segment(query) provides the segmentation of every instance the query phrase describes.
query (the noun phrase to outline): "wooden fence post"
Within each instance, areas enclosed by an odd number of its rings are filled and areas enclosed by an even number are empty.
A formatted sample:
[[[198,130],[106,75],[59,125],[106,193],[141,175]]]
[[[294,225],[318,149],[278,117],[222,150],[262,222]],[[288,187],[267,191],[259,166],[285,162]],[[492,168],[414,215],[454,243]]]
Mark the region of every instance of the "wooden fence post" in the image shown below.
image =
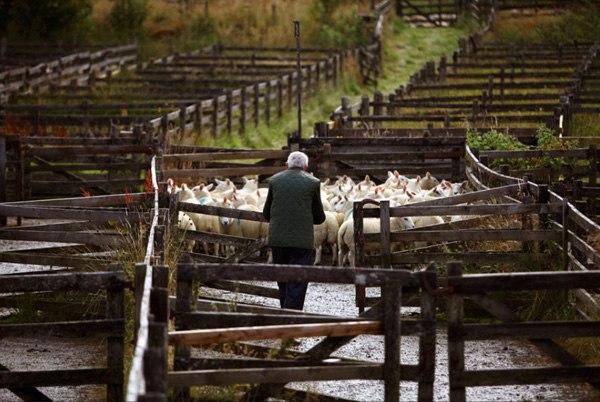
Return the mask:
[[[283,114],[283,86],[282,79],[280,76],[277,81],[277,114],[280,118]]]
[[[382,200],[379,205],[380,213],[380,231],[381,253],[381,268],[391,268],[391,256],[390,223],[390,205],[389,200]]]
[[[565,196],[563,199],[562,212],[562,223],[563,227],[562,234],[562,254],[563,270],[567,271],[569,267],[568,242],[568,218],[569,220],[568,213],[569,207],[568,200]]]
[[[464,402],[466,399],[465,387],[461,383],[464,371],[464,340],[459,336],[464,317],[464,308],[462,295],[454,293],[449,296],[448,305],[448,350],[449,374],[450,402]],[[459,263],[450,263],[448,266],[448,277],[458,277],[462,276],[462,271]],[[451,285],[449,280],[449,287]]]
[[[246,105],[247,99],[246,86],[245,86],[241,88],[240,97],[240,106],[239,127],[239,134],[244,134],[245,132],[246,114]]]
[[[192,304],[192,281],[184,280],[178,276],[177,279],[177,286],[176,313],[187,313],[191,312]],[[175,371],[183,371],[189,369],[189,363],[191,355],[191,347],[184,345],[176,345],[175,352],[174,367]],[[180,388],[175,390],[176,400],[189,400],[190,396],[190,388]],[[176,319],[176,329],[183,329]],[[187,256],[184,262],[190,262],[191,258]]]
[[[255,127],[257,127],[259,123],[259,118],[260,112],[259,108],[260,98],[260,90],[259,85],[257,82],[255,85],[254,83],[253,100],[253,109],[254,115],[253,113]]]
[[[267,126],[270,126],[271,108],[271,82],[266,80],[264,100],[265,106],[265,119]]]
[[[395,3],[396,8],[395,6],[397,16],[402,17],[404,16],[403,11],[403,0],[396,0]]]
[[[7,162],[6,143],[6,136],[0,136],[0,203],[7,201],[6,186],[6,166]],[[7,225],[7,220],[6,216],[0,216],[0,227]]]
[[[383,108],[382,103],[384,102],[384,98],[383,94],[379,91],[375,91],[373,99],[374,103],[373,109],[373,113],[375,116],[382,115],[383,113]]]
[[[213,97],[212,107],[213,105],[212,114],[212,130],[211,132],[213,137],[217,137],[219,130],[219,95],[217,95]]]
[[[384,308],[383,317],[385,354],[384,367],[384,400],[387,402],[396,402],[400,400],[400,391],[401,369],[400,358],[401,336],[401,321],[402,289],[399,283],[392,283],[384,284],[381,289]]]
[[[287,94],[286,98],[287,108],[288,110],[291,109],[293,103],[294,95],[293,75],[292,74],[288,74],[287,76],[286,74],[287,80]]]
[[[355,249],[355,267],[363,267],[363,262],[364,236],[363,225],[363,205],[359,202],[353,202],[353,222]],[[356,285],[356,305],[359,309],[360,313],[364,312],[366,301],[366,290],[364,285]]]
[[[599,165],[598,160],[598,155],[597,150],[595,145],[590,145],[588,150],[589,154],[588,156],[590,159],[590,166],[588,180],[588,185],[593,187],[597,185],[598,172]],[[587,203],[588,205],[588,214],[595,216],[596,214],[596,207],[597,201],[596,196],[588,197]]]
[[[120,334],[116,336],[111,336],[107,337],[107,366],[110,374],[111,382],[107,384],[107,401],[122,401],[124,397],[123,393],[124,371],[124,341],[125,325],[123,321]],[[106,319],[117,319],[124,320],[124,289],[120,284],[115,287],[107,289],[106,310]],[[123,271],[120,265],[110,266],[109,269]]]
[[[435,304],[435,297],[425,289],[421,288],[420,297],[421,320],[427,327],[419,337],[419,366],[418,401],[433,401],[434,393],[435,364],[436,358],[436,327]],[[432,264],[422,272],[427,275],[425,279],[434,290],[437,286],[436,275],[436,267]]]
[[[361,98],[359,113],[360,116],[368,116],[369,114],[369,107],[370,109],[369,103],[369,99],[368,95],[363,95]]]
[[[232,113],[233,113],[232,109],[233,107],[232,92],[233,91],[229,90],[226,95],[226,126],[228,134],[231,134],[232,130]]]
[[[134,279],[134,293],[135,305],[134,328],[134,339],[137,339],[137,336],[140,324],[139,319],[141,307],[141,303],[143,292],[145,278],[146,272],[146,265],[142,263],[137,263],[139,264],[135,264]]]

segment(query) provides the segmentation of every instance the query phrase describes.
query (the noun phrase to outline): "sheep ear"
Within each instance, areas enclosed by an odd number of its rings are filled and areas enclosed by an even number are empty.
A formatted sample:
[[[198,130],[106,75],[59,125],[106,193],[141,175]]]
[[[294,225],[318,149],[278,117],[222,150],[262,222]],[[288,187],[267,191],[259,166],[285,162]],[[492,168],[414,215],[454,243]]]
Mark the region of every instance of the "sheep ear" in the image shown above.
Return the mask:
[[[244,183],[247,183],[248,181],[249,180],[245,177],[242,177]]]
[[[468,180],[467,182],[466,180],[462,182],[460,186],[462,188],[467,188],[468,184]]]
[[[224,204],[227,203],[227,198],[225,197],[224,196],[223,201]]]
[[[231,184],[231,182],[229,178],[227,178],[226,181],[227,184]]]
[[[396,170],[394,170],[394,176],[399,177],[400,175],[400,173]]]
[[[419,174],[416,178],[416,181],[417,183],[421,181],[421,179],[422,179],[420,175]]]
[[[430,172],[426,172],[426,178],[431,178],[431,176]]]
[[[209,191],[214,187],[214,184],[212,183],[210,184],[205,186],[204,189],[204,190]]]
[[[388,173],[388,178],[393,178],[394,176],[394,174],[390,171],[386,172]]]
[[[361,191],[361,185],[359,184],[357,185],[358,191]]]

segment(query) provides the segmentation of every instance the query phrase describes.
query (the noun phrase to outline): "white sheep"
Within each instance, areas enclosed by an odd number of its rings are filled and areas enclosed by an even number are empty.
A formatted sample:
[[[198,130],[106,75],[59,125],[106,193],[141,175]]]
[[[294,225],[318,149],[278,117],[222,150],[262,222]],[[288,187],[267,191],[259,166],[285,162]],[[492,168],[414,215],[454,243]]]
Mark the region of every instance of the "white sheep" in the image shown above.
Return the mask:
[[[337,253],[337,236],[339,229],[339,225],[336,213],[329,211],[325,211],[325,221],[321,224],[314,226],[314,247],[316,251],[314,265],[321,264],[323,245],[326,244],[330,245],[332,250],[332,265],[335,264]]]
[[[338,233],[338,266],[343,267],[347,258],[351,267],[355,267],[355,252],[354,229],[354,223],[352,218],[345,221],[341,226]],[[409,216],[400,218],[394,217],[390,219],[390,231],[395,232],[414,228],[414,224]],[[365,218],[363,221],[363,233],[380,233],[380,220],[377,218]],[[365,244],[364,254],[380,251],[379,244]]]

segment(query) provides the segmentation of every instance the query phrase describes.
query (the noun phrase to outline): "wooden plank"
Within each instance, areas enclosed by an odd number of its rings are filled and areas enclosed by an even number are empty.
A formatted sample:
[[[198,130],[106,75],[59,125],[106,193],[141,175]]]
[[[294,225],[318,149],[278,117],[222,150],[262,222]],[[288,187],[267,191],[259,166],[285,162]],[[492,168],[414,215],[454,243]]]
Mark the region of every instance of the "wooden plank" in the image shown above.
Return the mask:
[[[11,387],[28,387],[35,386],[39,387],[62,386],[72,386],[92,384],[104,384],[110,380],[108,370],[104,368],[79,368],[77,369],[47,370],[29,371],[0,371],[0,387],[6,388]]]
[[[314,381],[358,379],[382,379],[383,369],[381,364],[369,364],[367,365],[356,365],[325,367],[304,367],[257,369],[204,370],[181,372],[169,372],[168,377],[168,383],[170,387],[185,387],[205,385],[218,385],[268,383],[278,384],[285,382]]]
[[[401,346],[401,319],[400,321],[402,302],[402,288],[397,284],[390,282],[382,287],[382,296],[384,303],[383,323],[384,343],[384,399],[388,402],[400,400],[401,360],[400,348]]]
[[[542,322],[524,322],[504,324],[463,324],[461,328],[456,330],[452,335],[464,340],[494,339],[507,337],[528,338],[537,338],[590,337],[595,337],[600,336],[600,321],[546,321]]]
[[[23,336],[56,336],[83,337],[91,335],[113,335],[121,333],[125,321],[121,319],[91,320],[42,323],[12,324],[0,324],[0,337]]]
[[[36,249],[31,253],[24,253],[4,252],[0,253],[0,262],[39,265],[46,265],[56,267],[69,267],[83,269],[93,269],[104,268],[110,261],[103,258],[86,257],[74,256],[50,255],[39,253],[35,253]]]
[[[392,242],[411,241],[427,241],[431,242],[436,241],[518,241],[529,240],[534,241],[549,240],[560,241],[562,235],[560,232],[548,230],[531,230],[509,229],[488,230],[486,229],[465,229],[461,230],[447,230],[413,231],[411,230],[391,233]],[[379,243],[379,234],[365,234],[365,241],[373,243]]]
[[[199,178],[230,177],[238,177],[252,175],[272,175],[287,169],[285,166],[257,166],[255,167],[211,168],[163,170],[162,174],[166,177],[173,178],[188,178],[192,179]]]
[[[538,214],[543,213],[557,213],[562,211],[562,205],[554,203],[552,204],[498,204],[476,205],[429,206],[424,206],[412,205],[390,208],[390,215],[393,217],[408,216],[458,216],[462,215],[466,216],[479,215],[508,215],[534,213]]]
[[[458,293],[452,293],[449,298],[448,303],[448,350],[449,374],[450,400],[454,402],[461,402],[466,400],[465,386],[460,382],[465,368],[464,341],[455,338],[451,336],[456,330],[460,329],[463,324],[464,316],[464,300],[462,295]],[[462,278],[462,273],[461,266],[455,262],[448,265],[448,276],[454,278]]]
[[[482,386],[515,385],[538,384],[553,384],[570,383],[593,382],[599,378],[600,374],[600,366],[575,366],[571,367],[554,367],[511,369],[491,369],[472,371],[466,370],[458,380],[460,384],[467,387]]]
[[[1,276],[0,277],[0,293],[58,291],[68,290],[87,291],[92,291],[101,290],[111,286],[126,286],[124,275],[122,273],[110,272],[95,272],[91,273],[70,273],[46,275]]]
[[[24,218],[43,219],[55,219],[82,220],[98,222],[105,222],[112,221],[116,222],[123,221],[128,221],[136,218],[135,214],[129,214],[125,211],[121,212],[105,211],[101,211],[90,209],[77,209],[55,208],[42,207],[31,205],[16,205],[0,204],[0,215],[7,216],[19,216]]]
[[[240,264],[178,264],[178,277],[187,280],[209,281],[214,280],[281,281],[300,281],[326,283],[353,284],[361,284],[373,286],[381,285],[389,281],[396,281],[407,287],[418,286],[418,280],[410,271],[354,268],[322,267],[311,267],[291,265],[263,264],[244,265]]]
[[[453,286],[457,292],[468,294],[474,294],[492,291],[511,291],[528,290],[551,289],[575,289],[580,288],[587,289],[591,289],[600,287],[600,271],[592,271],[580,272],[576,271],[574,272],[532,272],[489,274],[471,274],[460,277],[455,277],[449,276],[448,281],[449,285]]]
[[[430,252],[413,254],[397,252],[392,254],[392,262],[396,264],[423,264],[429,262],[444,262],[461,261],[464,263],[477,263],[481,264],[498,263],[528,263],[532,261],[543,264],[550,261],[550,255],[546,254],[538,254],[514,252],[500,253],[502,252],[452,252],[448,253],[442,252]],[[366,260],[370,262],[377,262],[378,256],[375,256]]]
[[[34,402],[39,402],[52,401],[52,400],[36,388],[32,387],[9,387],[8,390],[24,401],[29,402],[29,401]],[[10,371],[8,368],[0,364],[0,371]]]
[[[184,233],[186,240],[203,241],[225,244],[240,246],[246,246],[249,244],[254,243],[258,240],[236,236],[219,234],[215,233],[198,231],[192,230],[186,230]]]
[[[83,244],[87,244],[96,246],[117,248],[122,246],[127,243],[126,238],[119,234],[102,234],[78,232],[44,231],[22,230],[17,230],[13,231],[0,231],[0,240],[33,241]]]
[[[226,208],[203,205],[181,202],[177,203],[177,210],[184,212],[191,212],[208,215],[214,215],[233,218],[235,219],[256,221],[265,222],[263,215],[259,212],[238,210],[231,208]]]
[[[381,334],[381,323],[377,321],[349,321],[351,322],[339,323],[295,324],[247,327],[192,330],[169,332],[169,344],[195,346],[242,341],[281,338],[314,337],[321,336],[343,337],[344,336],[356,336],[364,334]]]
[[[184,154],[167,154],[162,157],[165,162],[202,161],[232,160],[245,159],[286,159],[290,151],[284,150],[257,150],[255,151],[243,151],[221,152],[202,153]]]
[[[149,193],[132,193],[128,194],[120,194],[85,197],[59,198],[57,199],[32,200],[15,202],[0,204],[0,207],[7,205],[15,206],[30,206],[34,205],[64,207],[89,207],[87,208],[118,206],[133,205],[143,203],[153,198],[153,194]]]

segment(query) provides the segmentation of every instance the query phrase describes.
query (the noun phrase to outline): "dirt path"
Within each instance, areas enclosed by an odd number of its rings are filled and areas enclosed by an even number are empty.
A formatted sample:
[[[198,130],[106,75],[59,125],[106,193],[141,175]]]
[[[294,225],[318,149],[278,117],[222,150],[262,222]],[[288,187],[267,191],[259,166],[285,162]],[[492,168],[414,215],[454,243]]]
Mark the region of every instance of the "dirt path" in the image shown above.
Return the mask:
[[[542,357],[535,347],[526,342],[516,341],[480,341],[466,343],[466,369],[496,369],[548,365],[552,365],[551,361]],[[467,389],[467,400],[487,401],[510,400],[588,400],[600,397],[597,393],[592,394],[591,387],[575,385],[533,385],[527,386],[481,387]],[[345,285],[310,284],[304,311],[318,313],[354,316],[358,313],[354,305],[354,287]],[[314,391],[333,396],[362,401],[383,400],[383,381],[355,381],[295,383],[290,386],[297,389]],[[374,362],[383,362],[384,356],[383,336],[360,336],[336,352],[335,356],[361,359]],[[446,334],[443,328],[438,330],[435,386],[435,400],[448,400],[448,368]],[[403,337],[401,348],[401,359],[403,364],[418,364],[418,337]],[[210,290],[210,294],[221,294],[231,300],[259,303],[277,307],[277,300]],[[401,400],[417,400],[416,383],[401,382]],[[298,349],[305,351],[321,339],[303,339]],[[402,312],[409,316],[415,308],[404,308]],[[275,287],[275,283],[260,283],[265,286]]]

